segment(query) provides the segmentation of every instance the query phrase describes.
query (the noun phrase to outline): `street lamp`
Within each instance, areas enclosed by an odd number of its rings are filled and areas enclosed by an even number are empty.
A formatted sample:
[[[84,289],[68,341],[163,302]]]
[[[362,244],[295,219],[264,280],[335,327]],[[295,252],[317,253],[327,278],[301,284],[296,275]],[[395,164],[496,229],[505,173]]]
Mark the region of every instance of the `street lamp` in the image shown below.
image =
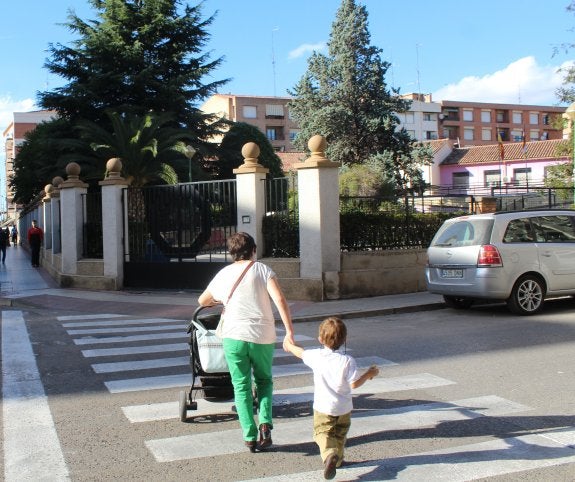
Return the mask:
[[[574,188],[573,201],[575,205],[575,101],[566,109],[565,114],[571,122],[571,134],[573,138],[574,145],[573,146],[573,186]]]
[[[191,159],[193,158],[197,151],[191,145],[187,145],[186,148],[185,155],[188,159],[188,182],[192,182],[192,166]]]

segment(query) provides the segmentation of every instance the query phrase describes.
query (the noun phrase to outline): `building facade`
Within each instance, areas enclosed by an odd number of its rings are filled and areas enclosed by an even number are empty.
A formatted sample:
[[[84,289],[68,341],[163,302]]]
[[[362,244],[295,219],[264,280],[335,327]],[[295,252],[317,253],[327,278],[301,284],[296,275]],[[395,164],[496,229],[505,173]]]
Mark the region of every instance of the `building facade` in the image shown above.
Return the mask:
[[[5,187],[5,208],[6,216],[10,219],[15,219],[17,206],[14,202],[14,193],[10,186],[10,182],[14,174],[14,162],[19,146],[25,141],[25,135],[42,122],[52,120],[56,115],[54,111],[40,110],[41,111],[23,112],[14,112],[12,121],[4,131],[3,134],[5,149]]]
[[[515,104],[502,104],[452,101],[441,101],[441,112],[439,116],[439,131],[442,138],[447,138],[456,142],[460,147],[488,145],[497,143],[500,137],[502,142],[520,142],[524,136],[526,141],[550,140],[563,139],[563,129],[561,117],[565,111],[565,107],[540,106]]]
[[[234,122],[243,122],[254,126],[264,133],[274,149],[279,152],[287,152],[294,151],[293,141],[299,130],[298,126],[291,118],[288,107],[289,97],[273,97],[247,96],[228,94],[214,94],[200,108],[203,112],[214,114]],[[215,139],[217,143],[222,139]]]

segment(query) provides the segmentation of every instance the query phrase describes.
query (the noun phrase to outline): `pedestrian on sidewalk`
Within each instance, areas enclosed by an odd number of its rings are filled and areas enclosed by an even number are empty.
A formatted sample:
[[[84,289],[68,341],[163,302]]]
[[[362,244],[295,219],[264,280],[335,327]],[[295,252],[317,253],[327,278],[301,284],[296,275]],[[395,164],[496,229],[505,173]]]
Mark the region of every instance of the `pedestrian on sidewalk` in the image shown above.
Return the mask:
[[[275,322],[270,299],[274,302],[286,330],[284,342],[294,343],[292,322],[288,304],[280,287],[275,273],[265,264],[255,261],[256,247],[254,239],[248,233],[238,232],[228,238],[227,243],[228,250],[234,262],[218,272],[198,299],[200,306],[210,306],[220,303],[224,304],[225,312],[222,325],[218,329],[218,334],[223,340],[224,351],[234,389],[234,398],[245,444],[251,452],[267,448],[272,444],[271,431],[273,427],[272,414],[272,399],[273,391],[272,364],[276,338]],[[256,424],[254,417],[254,405],[252,387],[252,371],[255,384],[258,403],[259,428]]]
[[[284,341],[284,349],[298,357],[313,370],[314,382],[314,433],[313,437],[319,448],[324,468],[324,479],[333,479],[336,474],[336,470],[343,463],[345,442],[351,423],[351,412],[353,407],[351,390],[360,387],[368,380],[378,375],[379,371],[376,366],[372,366],[366,371],[360,375],[353,357],[339,351],[345,344],[347,336],[347,328],[341,319],[334,317],[329,317],[320,324],[318,339],[323,348],[305,350],[288,340]]]
[[[5,264],[6,253],[6,249],[9,245],[9,239],[10,235],[7,227],[3,228],[0,228],[0,248],[1,260],[2,264]]]
[[[17,246],[18,236],[18,231],[15,225],[12,225],[10,232],[11,239],[14,246]]]
[[[33,219],[32,224],[27,233],[27,238],[31,251],[31,263],[33,267],[39,267],[40,263],[39,256],[40,258],[40,248],[42,244],[43,240],[43,230],[37,225],[37,221]]]

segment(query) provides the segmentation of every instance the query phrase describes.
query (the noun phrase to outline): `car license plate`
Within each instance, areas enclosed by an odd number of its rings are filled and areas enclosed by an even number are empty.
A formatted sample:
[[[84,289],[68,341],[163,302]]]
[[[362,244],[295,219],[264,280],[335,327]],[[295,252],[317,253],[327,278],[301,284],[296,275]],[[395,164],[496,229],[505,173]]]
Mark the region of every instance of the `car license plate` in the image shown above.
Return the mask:
[[[442,269],[441,272],[441,277],[444,278],[463,278],[463,269]]]

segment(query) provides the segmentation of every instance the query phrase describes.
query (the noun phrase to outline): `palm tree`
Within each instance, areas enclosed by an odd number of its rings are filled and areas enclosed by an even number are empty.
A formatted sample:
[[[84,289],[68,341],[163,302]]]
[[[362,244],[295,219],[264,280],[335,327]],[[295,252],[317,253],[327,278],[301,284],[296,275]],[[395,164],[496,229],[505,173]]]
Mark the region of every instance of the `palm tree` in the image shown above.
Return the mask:
[[[116,112],[106,112],[111,122],[111,131],[106,129],[91,121],[81,121],[77,126],[84,142],[88,142],[94,154],[91,159],[81,159],[97,168],[101,169],[102,163],[113,157],[120,158],[123,166],[122,173],[132,187],[141,187],[148,184],[160,182],[168,184],[176,184],[179,180],[173,164],[184,159],[187,151],[187,144],[190,140],[190,134],[182,129],[167,126],[173,121],[173,115],[169,113],[148,113],[143,116],[126,114],[122,115]]]

